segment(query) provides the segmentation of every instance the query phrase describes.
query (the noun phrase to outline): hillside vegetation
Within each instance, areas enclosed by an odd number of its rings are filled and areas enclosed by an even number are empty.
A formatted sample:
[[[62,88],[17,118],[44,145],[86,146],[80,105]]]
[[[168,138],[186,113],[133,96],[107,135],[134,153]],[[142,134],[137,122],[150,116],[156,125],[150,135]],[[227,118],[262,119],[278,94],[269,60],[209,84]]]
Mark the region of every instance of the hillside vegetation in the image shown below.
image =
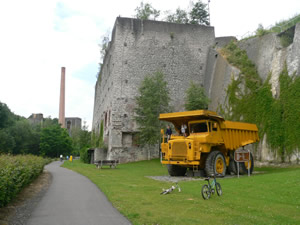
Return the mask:
[[[219,106],[219,111],[226,119],[254,123],[258,126],[260,139],[263,139],[265,134],[267,138],[267,142],[273,151],[277,151],[283,161],[290,158],[294,151],[300,147],[300,121],[298,117],[300,114],[300,77],[295,75],[288,74],[286,65],[279,77],[280,92],[277,97],[272,97],[271,86],[269,80],[271,75],[263,82],[258,73],[254,64],[248,58],[246,51],[240,49],[235,42],[232,42],[221,50],[222,55],[227,59],[229,63],[240,69],[241,73],[237,80],[233,79],[227,89],[227,106]]]
[[[300,22],[300,14],[298,14],[292,17],[292,18],[275,23],[275,25],[268,28],[264,28],[260,23],[257,29],[254,33],[254,35],[249,36],[244,39],[247,39],[255,37],[260,37],[266,34],[273,33],[280,33],[289,29],[294,26],[298,23]]]

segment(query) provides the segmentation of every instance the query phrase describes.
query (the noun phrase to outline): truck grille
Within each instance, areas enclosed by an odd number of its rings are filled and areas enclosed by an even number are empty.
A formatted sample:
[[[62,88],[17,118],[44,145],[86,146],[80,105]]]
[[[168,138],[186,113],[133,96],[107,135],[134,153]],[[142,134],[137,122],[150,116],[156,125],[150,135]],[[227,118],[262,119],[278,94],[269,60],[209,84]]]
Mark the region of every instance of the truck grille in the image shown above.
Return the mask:
[[[174,144],[173,142],[172,149],[172,157],[186,157],[187,155],[187,147],[185,142],[175,142]]]

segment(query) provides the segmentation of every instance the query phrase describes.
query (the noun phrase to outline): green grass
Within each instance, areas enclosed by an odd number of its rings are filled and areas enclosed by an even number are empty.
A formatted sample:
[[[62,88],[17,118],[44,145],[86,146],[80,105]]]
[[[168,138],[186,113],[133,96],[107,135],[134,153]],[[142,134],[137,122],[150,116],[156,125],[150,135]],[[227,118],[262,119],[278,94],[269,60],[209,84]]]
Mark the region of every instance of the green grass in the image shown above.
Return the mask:
[[[119,165],[116,169],[105,168],[100,170],[96,169],[94,165],[84,164],[77,160],[73,162],[65,162],[63,166],[85,175],[91,180],[101,189],[116,208],[134,224],[168,224],[172,225],[193,224],[300,224],[300,167],[286,168],[260,168],[256,170],[265,171],[265,173],[260,174],[249,177],[245,176],[239,178],[217,179],[221,184],[224,194],[220,197],[214,194],[210,200],[203,200],[201,193],[201,186],[207,182],[201,180],[180,182],[181,194],[175,189],[171,194],[165,195],[159,195],[163,188],[169,188],[171,183],[156,181],[148,178],[145,176],[154,176],[167,175],[167,170],[158,160],[144,161]]]

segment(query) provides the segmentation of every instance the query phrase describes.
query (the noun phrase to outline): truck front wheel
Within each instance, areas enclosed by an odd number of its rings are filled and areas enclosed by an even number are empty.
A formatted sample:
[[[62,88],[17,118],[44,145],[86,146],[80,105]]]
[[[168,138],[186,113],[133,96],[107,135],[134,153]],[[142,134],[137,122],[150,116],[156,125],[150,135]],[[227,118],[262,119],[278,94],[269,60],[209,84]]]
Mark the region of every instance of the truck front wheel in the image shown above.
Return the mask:
[[[219,151],[212,151],[208,156],[205,163],[205,171],[207,176],[213,176],[211,175],[221,176],[225,176],[226,172],[226,165],[224,155]]]
[[[177,165],[173,165],[169,164],[170,165],[167,165],[169,175],[172,176],[184,176],[186,173],[187,169],[186,167],[182,167]]]

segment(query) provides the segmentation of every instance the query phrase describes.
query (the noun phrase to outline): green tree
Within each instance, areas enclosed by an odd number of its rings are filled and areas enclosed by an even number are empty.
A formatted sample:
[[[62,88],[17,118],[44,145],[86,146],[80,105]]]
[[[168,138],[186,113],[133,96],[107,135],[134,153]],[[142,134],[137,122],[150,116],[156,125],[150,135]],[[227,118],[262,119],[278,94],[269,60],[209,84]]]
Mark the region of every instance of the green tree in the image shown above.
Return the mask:
[[[5,103],[0,102],[0,129],[3,128],[5,128],[11,125],[12,123],[13,125],[13,114],[10,110]]]
[[[190,19],[190,23],[193,24],[199,24],[210,25],[209,18],[209,14],[207,10],[207,5],[202,2],[201,0],[200,0],[195,3],[193,3],[193,7],[191,11],[189,13]]]
[[[40,146],[41,154],[50,157],[59,157],[60,154],[67,155],[71,154],[72,148],[72,139],[70,138],[68,133],[66,129],[62,128],[57,124],[58,125],[53,125],[42,129],[40,139]]]
[[[153,76],[150,75],[146,76],[141,85],[139,89],[139,95],[136,99],[136,103],[137,105],[135,109],[136,115],[135,119],[139,127],[138,142],[142,145],[150,145],[157,144],[159,140],[160,136],[160,130],[162,127],[162,125],[158,119],[160,113],[164,113],[169,111],[169,100],[170,102],[169,92],[167,87],[167,83],[164,79],[164,75],[160,72],[156,72]]]
[[[58,119],[56,118],[52,119],[50,116],[48,117],[43,120],[43,124],[42,126],[43,128],[48,127],[55,125],[56,125],[60,124],[58,123]]]
[[[87,128],[86,123],[84,120],[84,124],[82,128],[73,128],[71,131],[71,135],[73,150],[72,154],[75,155],[79,155],[81,149],[91,148],[91,132],[88,131],[88,126]]]
[[[7,129],[8,133],[14,138],[15,145],[13,149],[13,154],[29,154],[29,153],[37,155],[39,154],[39,134],[35,129],[32,124],[30,124],[28,120],[24,119],[18,121],[11,127]]]
[[[138,6],[135,10],[136,13],[135,17],[139,19],[150,20],[148,19],[156,20],[157,16],[158,18],[160,14],[160,11],[153,8],[151,4],[147,3],[145,3],[141,2],[139,8]]]
[[[265,29],[264,28],[262,24],[259,24],[258,27],[255,32],[257,36],[261,37],[262,36],[268,33],[269,33],[269,31]]]
[[[9,133],[8,133],[6,129],[0,129],[0,154],[3,153],[13,153],[13,151],[16,145],[15,142],[14,137]]]
[[[204,91],[204,88],[199,84],[197,84],[193,82],[191,82],[189,87],[186,92],[185,102],[185,109],[189,111],[193,110],[206,109],[208,108],[209,100]]]
[[[190,23],[189,22],[188,13],[186,11],[179,8],[177,8],[175,13],[173,14],[171,14],[167,15],[166,21],[169,22],[184,24]]]

